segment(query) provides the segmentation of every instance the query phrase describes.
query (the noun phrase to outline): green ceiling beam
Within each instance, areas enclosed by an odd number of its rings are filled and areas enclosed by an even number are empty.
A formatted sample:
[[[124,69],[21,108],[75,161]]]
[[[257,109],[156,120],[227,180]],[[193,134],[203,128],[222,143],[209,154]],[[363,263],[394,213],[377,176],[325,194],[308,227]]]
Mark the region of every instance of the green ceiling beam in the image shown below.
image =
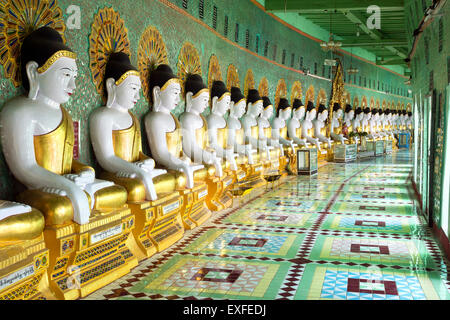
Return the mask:
[[[377,60],[376,63],[378,65],[400,65],[405,64],[406,66],[406,61],[405,63],[404,59],[392,59],[388,60]]]
[[[397,40],[376,40],[378,41],[372,40],[356,40],[359,38],[355,37],[354,39],[350,40],[338,40],[342,43],[342,47],[369,47],[390,46],[406,46],[408,45],[407,41]]]
[[[365,10],[372,5],[376,5],[382,8],[382,10],[404,10],[404,0],[341,0],[337,1],[321,0],[313,0],[309,1],[301,0],[265,0],[265,10],[273,12],[286,12],[290,11],[301,12],[322,12],[325,10]]]

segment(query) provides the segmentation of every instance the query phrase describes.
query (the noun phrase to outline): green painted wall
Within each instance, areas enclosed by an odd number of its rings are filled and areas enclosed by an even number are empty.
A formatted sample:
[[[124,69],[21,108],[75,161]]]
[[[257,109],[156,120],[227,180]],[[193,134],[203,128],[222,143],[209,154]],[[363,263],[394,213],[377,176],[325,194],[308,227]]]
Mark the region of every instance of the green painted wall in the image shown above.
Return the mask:
[[[420,166],[417,170],[416,181],[421,192],[426,208],[433,208],[433,219],[436,224],[446,230],[449,226],[442,226],[442,213],[448,216],[443,220],[448,221],[449,212],[441,212],[441,200],[444,195],[449,196],[449,190],[442,190],[444,169],[443,152],[450,141],[445,141],[446,131],[446,120],[449,116],[449,106],[446,102],[448,98],[445,90],[450,81],[450,37],[450,26],[449,22],[450,12],[450,4],[448,0],[441,12],[445,15],[435,18],[422,35],[419,41],[416,52],[411,62],[412,78],[412,89],[418,111],[419,127],[419,134],[421,138],[416,146],[417,150],[428,151],[429,146],[427,141],[431,133],[430,139],[434,139],[435,145],[435,157],[429,161],[434,164],[433,202],[428,204],[424,196],[430,192],[430,186],[427,182],[426,175],[428,169],[427,160],[428,162],[427,152],[420,159]],[[422,19],[424,10],[422,1],[410,0],[405,3],[408,16],[407,23],[408,33],[412,35]],[[427,103],[427,98],[435,90],[436,94],[436,108],[431,110],[431,105]],[[434,132],[428,132],[429,124],[434,121],[436,125]],[[427,7],[431,5],[431,1],[424,1]],[[409,41],[412,48],[413,41],[412,36]]]
[[[227,66],[232,63],[238,68],[242,89],[244,85],[244,78],[248,68],[253,69],[256,85],[264,75],[268,78],[270,86],[270,97],[274,99],[277,82],[281,78],[285,78],[289,92],[294,81],[300,80],[305,91],[311,84],[315,86],[316,92],[323,87],[329,95],[331,88],[331,81],[328,77],[328,66],[322,78],[322,69],[323,59],[330,57],[320,50],[318,43],[300,34],[275,20],[249,0],[204,1],[204,19],[199,19],[199,0],[187,0],[188,8],[184,9],[182,0],[174,0],[170,2],[163,0],[145,0],[125,1],[113,0],[103,3],[85,0],[79,0],[81,11],[81,28],[77,30],[66,29],[67,44],[77,52],[78,58],[79,75],[77,81],[77,89],[70,102],[65,105],[74,120],[79,120],[81,125],[80,150],[80,160],[97,168],[88,136],[88,116],[92,110],[102,106],[101,99],[94,86],[89,65],[89,37],[94,16],[104,6],[113,7],[121,16],[128,31],[132,62],[137,66],[137,51],[139,39],[146,26],[152,25],[158,28],[166,44],[169,62],[175,71],[179,51],[185,41],[190,41],[199,49],[204,80],[207,81],[209,57],[214,53],[219,59],[223,78],[226,77]],[[368,101],[372,95],[376,99],[392,101],[409,102],[404,78],[392,72],[354,58],[351,64],[361,70],[356,79],[356,85],[347,83],[346,87],[353,96],[367,95]],[[19,186],[9,171],[2,154],[0,154],[0,198],[13,200]],[[4,77],[3,68],[0,66],[0,109],[8,99],[23,93],[21,88],[14,88],[10,80]],[[314,63],[318,64],[318,76],[307,76],[295,71],[299,69],[300,57],[303,57],[304,66],[314,72]],[[149,111],[147,101],[143,97],[132,111],[141,118]],[[59,0],[58,3],[64,12],[73,2],[69,0]],[[338,57],[343,61],[344,69],[349,68],[351,58],[346,55]],[[383,88],[389,88],[397,94],[387,94],[378,89],[378,81],[383,84]],[[213,30],[213,6],[217,6],[217,29]],[[224,15],[228,15],[228,35],[224,36]],[[235,23],[239,23],[238,42],[235,41]],[[249,51],[245,50],[247,28],[249,32]],[[264,46],[266,40],[269,44],[268,55],[264,58]],[[256,34],[260,37],[258,53],[256,50]],[[179,116],[184,106],[180,104],[175,113]],[[282,63],[282,51],[286,49],[286,62]],[[277,54],[273,57],[274,45],[277,45]],[[291,57],[294,53],[294,64],[291,70]],[[144,133],[144,151],[148,152]],[[368,86],[364,89],[364,77]],[[359,86],[359,76],[363,78]]]

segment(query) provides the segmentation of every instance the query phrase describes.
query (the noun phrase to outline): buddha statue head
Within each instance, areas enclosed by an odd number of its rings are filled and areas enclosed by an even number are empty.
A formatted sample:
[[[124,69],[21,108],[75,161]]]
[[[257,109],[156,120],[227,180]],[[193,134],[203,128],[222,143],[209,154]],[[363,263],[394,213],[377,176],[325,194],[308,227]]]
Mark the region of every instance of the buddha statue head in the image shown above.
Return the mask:
[[[364,116],[364,115],[363,111],[361,107],[358,107],[355,111],[355,117],[357,121],[362,121],[362,120]]]
[[[403,121],[406,121],[408,116],[407,115],[407,111],[405,110],[402,111]]]
[[[408,112],[408,121],[412,121],[413,120],[412,113],[413,112]]]
[[[273,115],[273,105],[269,98],[267,97],[262,97],[263,101],[263,110],[260,116],[267,120],[269,120]]]
[[[385,110],[379,109],[379,121],[383,122],[385,119]]]
[[[153,111],[157,112],[160,111],[164,111],[164,110],[169,112],[176,108],[180,100],[181,89],[181,85],[179,80],[172,70],[169,65],[164,64],[160,64],[157,68],[150,72],[149,79],[149,91],[151,92],[150,99],[150,103],[153,104]]]
[[[328,116],[328,111],[324,104],[320,104],[318,108],[318,110],[317,117],[318,121],[325,122],[327,120]]]
[[[316,119],[317,112],[315,108],[313,103],[310,101],[308,101],[306,109],[306,113],[305,120],[310,121]]]
[[[231,94],[227,89],[225,83],[221,81],[214,81],[211,87],[211,112],[220,116],[224,116],[230,107],[231,99]]]
[[[254,89],[250,89],[248,90],[247,99],[247,114],[252,116],[256,118],[257,117],[262,113],[263,109],[263,101],[259,94],[258,90]]]
[[[304,118],[306,112],[305,107],[300,99],[296,98],[295,98],[292,104],[293,117],[296,119],[301,120]]]
[[[289,103],[289,101],[285,98],[280,98],[277,108],[276,115],[277,118],[282,118],[280,119],[286,120],[290,118],[292,113],[292,108]]]
[[[355,111],[354,111],[352,106],[349,104],[347,104],[345,110],[345,121],[349,121],[353,120],[355,115]]]
[[[141,83],[138,70],[131,64],[128,54],[122,52],[118,52],[116,53],[112,53],[109,58],[105,68],[104,83],[107,100],[106,107],[111,108],[111,107],[126,111],[134,107],[140,97]]]
[[[184,86],[185,92],[186,112],[191,112],[196,114],[200,114],[208,107],[210,94],[209,91],[202,78],[199,74],[188,74]]]
[[[379,121],[380,117],[380,113],[379,109],[374,109],[372,112],[374,120],[377,121]]]
[[[76,63],[76,55],[70,48],[65,45],[61,36],[57,31],[49,27],[42,27],[31,32],[24,40],[20,50],[22,84],[25,90],[28,91],[28,98],[33,100],[40,99],[50,105],[59,106],[61,104],[68,102],[76,87],[75,81],[78,71]]]
[[[372,115],[371,111],[369,107],[365,107],[367,108],[364,108],[363,113],[364,113],[363,118],[364,120],[369,121],[371,119]]]
[[[231,87],[230,91],[231,93],[230,114],[230,116],[237,118],[241,118],[245,113],[246,109],[246,100],[239,87]]]
[[[339,103],[335,102],[333,105],[333,116],[337,119],[342,119],[343,115],[343,111]]]

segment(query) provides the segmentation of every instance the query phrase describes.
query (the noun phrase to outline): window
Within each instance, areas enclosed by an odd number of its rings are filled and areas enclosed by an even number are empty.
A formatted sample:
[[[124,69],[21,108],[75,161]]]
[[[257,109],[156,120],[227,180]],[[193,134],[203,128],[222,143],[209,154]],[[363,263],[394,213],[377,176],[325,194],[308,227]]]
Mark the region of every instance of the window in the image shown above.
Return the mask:
[[[299,62],[300,60],[299,65],[299,69],[303,69],[303,57],[300,57]]]
[[[322,65],[322,77],[325,77],[325,65]]]
[[[291,56],[291,60],[290,67],[293,68],[294,67],[295,57],[295,53],[292,53]]]
[[[314,64],[314,74],[317,75],[318,71],[318,66],[316,62]]]
[[[256,36],[256,40],[255,49],[256,53],[259,53],[259,48],[260,36],[258,33]]]
[[[235,42],[238,42],[239,40],[239,25],[240,24],[236,23],[235,28]]]
[[[265,42],[264,51],[264,56],[267,57],[268,53],[269,42],[267,41]]]
[[[182,3],[183,8],[186,9],[188,8],[188,0],[183,0]]]
[[[275,62],[276,58],[277,50],[277,45],[275,44],[273,48],[273,59]]]
[[[429,90],[430,92],[433,91],[434,87],[434,72],[432,71],[430,71],[429,78]]]
[[[425,49],[424,47],[425,53],[425,57],[426,63],[428,66],[429,62],[429,40],[427,36],[425,39]]]
[[[217,27],[217,8],[214,4],[213,9],[213,14],[212,21],[213,27],[216,31]]]
[[[439,21],[439,43],[438,52],[441,53],[443,48],[443,19],[442,17]]]
[[[227,36],[228,34],[228,16],[225,16],[224,25],[224,35]]]
[[[199,18],[202,19],[204,18],[204,0],[199,0]]]
[[[286,49],[283,49],[282,56],[282,64],[284,65],[286,61],[285,62],[286,58]]]
[[[249,37],[250,37],[249,33],[249,29],[247,29],[246,32],[246,45],[245,43],[247,50],[249,47],[249,39],[250,41]]]

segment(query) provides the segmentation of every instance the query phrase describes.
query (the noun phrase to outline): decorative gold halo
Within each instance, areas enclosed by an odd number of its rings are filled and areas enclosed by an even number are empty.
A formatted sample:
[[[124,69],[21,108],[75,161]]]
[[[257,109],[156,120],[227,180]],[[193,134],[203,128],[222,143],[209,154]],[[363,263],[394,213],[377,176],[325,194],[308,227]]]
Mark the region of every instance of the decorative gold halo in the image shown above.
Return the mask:
[[[212,88],[212,83],[217,80],[222,82],[222,76],[221,74],[219,61],[216,55],[212,54],[209,61],[208,80],[208,88]]]
[[[20,48],[26,36],[35,30],[41,27],[47,26],[52,28],[59,32],[65,43],[65,38],[64,33],[66,28],[62,11],[58,5],[57,0],[50,1],[26,0],[3,0],[0,4],[0,63],[3,64],[5,77],[10,79],[15,87],[19,87],[21,83],[20,60]]]
[[[382,105],[382,109],[383,111],[386,110],[387,106],[386,100],[384,99],[383,98]]]
[[[138,54],[138,70],[139,68],[143,92],[146,99],[150,102],[149,81],[149,75],[159,64],[168,64],[168,60],[166,48],[162,37],[157,28],[153,26],[148,26],[141,36],[139,41]]]
[[[310,102],[314,103],[315,91],[315,89],[313,85],[310,85],[305,94],[305,105],[307,105],[309,101]]]
[[[231,88],[231,87],[235,87],[240,88],[240,84],[238,72],[236,68],[233,64],[230,64],[227,70],[227,88],[230,92]]]
[[[95,16],[93,21],[89,38],[89,42],[90,46],[89,51],[90,61],[90,65],[93,81],[99,94],[104,98],[104,75],[106,64],[111,53],[118,52],[123,52],[130,56],[130,46],[126,28],[123,21],[118,12],[114,11],[114,9],[105,7],[105,8],[99,10]]]
[[[275,107],[278,108],[278,105],[281,98],[287,98],[287,94],[288,94],[287,90],[287,86],[285,80],[283,79],[279,79],[276,90],[275,97]]]
[[[401,111],[406,110],[405,108],[405,104],[403,102],[401,105],[401,110],[403,110]]]
[[[370,101],[369,107],[372,111],[375,107],[375,102],[374,97],[372,97],[371,96]]]
[[[387,102],[387,109],[390,109],[392,112],[391,107],[391,103],[389,102]]]
[[[177,70],[178,70],[177,75],[182,83],[182,98],[185,94],[184,88],[184,84],[189,74],[197,74],[201,76],[202,74],[200,58],[198,51],[191,42],[185,42],[181,49],[178,57]]]
[[[408,103],[406,106],[407,113],[408,112],[412,112],[412,107],[411,103]]]
[[[316,103],[316,109],[318,109],[319,105],[322,104],[326,106],[326,102],[327,98],[325,90],[322,88],[321,87],[317,96]]]
[[[244,96],[247,97],[249,89],[255,89],[255,82],[253,73],[252,69],[248,69],[245,77],[244,84]]]
[[[269,95],[269,85],[268,81],[266,77],[263,77],[260,81],[258,88],[258,91],[261,97],[268,97]]]
[[[376,108],[379,109],[380,109],[380,101],[381,100],[377,99],[375,105]]]
[[[302,100],[302,87],[300,81],[295,81],[292,86],[291,91],[291,97],[290,95],[291,102],[291,106],[293,103],[294,99],[298,99]]]
[[[347,104],[351,104],[351,96],[349,92],[345,90],[344,91],[344,92],[342,96],[342,101],[341,105],[344,109],[345,108]]]
[[[365,96],[363,96],[361,102],[361,108],[363,109],[367,107],[368,106],[367,101],[367,97]]]
[[[399,102],[397,102],[397,111],[400,111],[401,109],[401,103]]]
[[[353,109],[354,109],[356,110],[359,106],[359,99],[356,95],[353,100]]]

